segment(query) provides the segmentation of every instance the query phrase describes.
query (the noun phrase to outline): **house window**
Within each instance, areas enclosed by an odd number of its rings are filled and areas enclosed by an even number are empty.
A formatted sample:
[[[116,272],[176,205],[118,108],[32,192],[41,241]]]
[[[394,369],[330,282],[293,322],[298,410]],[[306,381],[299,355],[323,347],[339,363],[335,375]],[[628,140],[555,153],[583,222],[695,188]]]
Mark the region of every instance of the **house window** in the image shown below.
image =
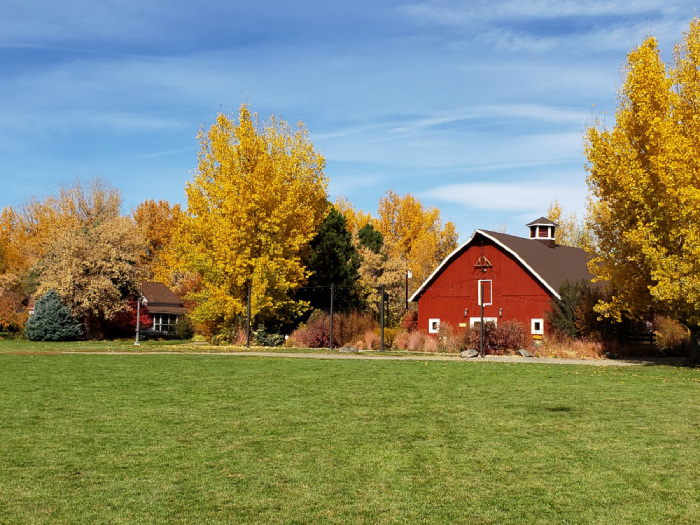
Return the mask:
[[[429,319],[429,333],[434,334],[440,333],[439,332],[440,322],[440,318],[433,318]]]
[[[168,332],[174,330],[174,326],[178,316],[171,314],[154,314],[153,330],[160,332]]]
[[[478,280],[478,305],[482,305],[482,285],[483,287],[483,303],[485,307],[492,304],[492,280]]]
[[[543,335],[544,333],[544,320],[542,319],[538,319],[534,318],[532,319],[531,320],[531,334],[534,335]]]

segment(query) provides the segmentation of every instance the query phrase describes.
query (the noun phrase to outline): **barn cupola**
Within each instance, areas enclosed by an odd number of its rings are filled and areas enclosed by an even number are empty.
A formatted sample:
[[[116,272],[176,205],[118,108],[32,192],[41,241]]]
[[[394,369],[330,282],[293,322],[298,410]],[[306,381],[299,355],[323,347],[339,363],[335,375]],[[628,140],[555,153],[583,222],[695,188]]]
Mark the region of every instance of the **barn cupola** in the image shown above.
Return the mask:
[[[542,217],[526,225],[530,228],[530,238],[539,241],[549,247],[554,249],[555,243],[555,230],[559,225],[546,218]]]

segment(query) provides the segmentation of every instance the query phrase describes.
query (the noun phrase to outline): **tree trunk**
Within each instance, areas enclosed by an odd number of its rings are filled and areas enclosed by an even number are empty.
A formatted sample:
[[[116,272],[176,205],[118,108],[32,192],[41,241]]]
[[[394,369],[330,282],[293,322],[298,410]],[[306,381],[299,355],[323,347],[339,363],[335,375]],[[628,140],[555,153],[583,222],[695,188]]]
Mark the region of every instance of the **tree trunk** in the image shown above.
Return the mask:
[[[690,326],[691,342],[690,351],[689,364],[696,364],[700,363],[700,326]]]

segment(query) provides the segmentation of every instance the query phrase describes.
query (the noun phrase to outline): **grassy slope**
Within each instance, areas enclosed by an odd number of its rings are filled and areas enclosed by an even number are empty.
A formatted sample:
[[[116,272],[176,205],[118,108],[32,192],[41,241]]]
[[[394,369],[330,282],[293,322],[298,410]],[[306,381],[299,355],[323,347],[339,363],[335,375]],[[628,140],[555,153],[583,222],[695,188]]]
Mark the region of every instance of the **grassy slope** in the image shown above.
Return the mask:
[[[479,523],[700,523],[700,395],[700,370],[663,367],[610,368],[480,363],[338,361],[200,356],[117,355],[103,356],[78,355],[28,356],[0,354],[0,523]]]

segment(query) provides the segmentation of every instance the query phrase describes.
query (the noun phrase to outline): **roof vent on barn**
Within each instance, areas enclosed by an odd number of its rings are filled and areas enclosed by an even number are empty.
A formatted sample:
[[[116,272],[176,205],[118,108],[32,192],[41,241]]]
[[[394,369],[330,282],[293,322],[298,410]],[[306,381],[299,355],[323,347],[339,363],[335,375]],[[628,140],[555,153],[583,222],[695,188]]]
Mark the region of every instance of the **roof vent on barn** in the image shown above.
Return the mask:
[[[550,248],[554,248],[555,244],[555,230],[559,225],[549,219],[541,217],[540,218],[526,225],[530,228],[530,238],[541,242]]]

